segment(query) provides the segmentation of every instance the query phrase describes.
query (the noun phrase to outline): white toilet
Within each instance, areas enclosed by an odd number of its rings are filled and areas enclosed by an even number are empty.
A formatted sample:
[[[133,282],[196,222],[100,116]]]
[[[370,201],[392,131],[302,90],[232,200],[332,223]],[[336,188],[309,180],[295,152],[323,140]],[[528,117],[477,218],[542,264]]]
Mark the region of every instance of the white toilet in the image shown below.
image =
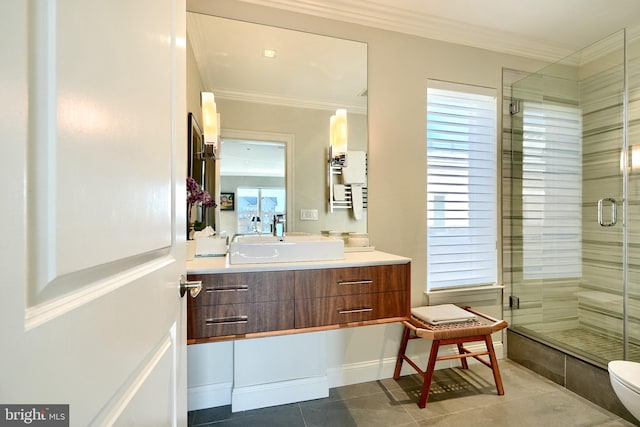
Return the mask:
[[[625,407],[636,419],[640,420],[640,363],[619,360],[609,362],[608,367],[610,381],[617,396]]]

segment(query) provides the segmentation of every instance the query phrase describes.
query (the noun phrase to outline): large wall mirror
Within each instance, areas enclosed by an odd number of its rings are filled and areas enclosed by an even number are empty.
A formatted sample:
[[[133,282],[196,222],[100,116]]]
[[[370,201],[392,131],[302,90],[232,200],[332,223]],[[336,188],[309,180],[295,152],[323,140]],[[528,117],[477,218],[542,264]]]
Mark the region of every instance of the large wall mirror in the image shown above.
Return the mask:
[[[192,12],[187,12],[187,86],[189,111],[199,114],[199,91],[213,91],[220,116],[221,142],[218,161],[219,175],[216,198],[225,197],[225,205],[217,212],[215,229],[233,234],[255,230],[256,224],[250,221],[258,215],[266,231],[265,220],[276,210],[286,213],[288,231],[319,233],[326,230],[367,232],[367,215],[357,220],[349,209],[329,213],[328,166],[329,126],[330,118],[338,108],[348,109],[349,150],[367,151],[367,47],[364,43],[256,24]],[[234,198],[233,203],[227,203],[229,195]]]

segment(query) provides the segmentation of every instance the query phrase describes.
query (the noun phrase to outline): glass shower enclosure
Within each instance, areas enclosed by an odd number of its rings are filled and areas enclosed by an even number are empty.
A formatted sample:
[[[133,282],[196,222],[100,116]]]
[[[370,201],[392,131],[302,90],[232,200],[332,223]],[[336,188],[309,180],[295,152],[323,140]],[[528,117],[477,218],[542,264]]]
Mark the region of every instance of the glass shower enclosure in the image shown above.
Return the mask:
[[[511,146],[505,151],[510,163],[503,194],[505,281],[510,281],[511,329],[603,367],[608,361],[622,359],[640,361],[640,30],[636,28],[619,32],[513,84],[510,109],[511,123]]]

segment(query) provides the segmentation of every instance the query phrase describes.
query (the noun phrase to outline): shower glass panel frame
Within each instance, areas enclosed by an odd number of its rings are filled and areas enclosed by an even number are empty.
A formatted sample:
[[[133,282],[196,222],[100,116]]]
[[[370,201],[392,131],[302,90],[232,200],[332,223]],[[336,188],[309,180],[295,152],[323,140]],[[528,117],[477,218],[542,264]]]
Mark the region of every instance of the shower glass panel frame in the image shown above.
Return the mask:
[[[637,28],[618,32],[566,58],[520,80],[511,86],[513,105],[518,105],[520,111],[511,114],[511,161],[510,192],[503,201],[510,204],[510,231],[509,254],[511,262],[507,277],[511,277],[511,295],[518,298],[519,307],[512,310],[512,329],[601,366],[612,360],[622,359],[640,361],[640,144],[640,107],[640,44]]]

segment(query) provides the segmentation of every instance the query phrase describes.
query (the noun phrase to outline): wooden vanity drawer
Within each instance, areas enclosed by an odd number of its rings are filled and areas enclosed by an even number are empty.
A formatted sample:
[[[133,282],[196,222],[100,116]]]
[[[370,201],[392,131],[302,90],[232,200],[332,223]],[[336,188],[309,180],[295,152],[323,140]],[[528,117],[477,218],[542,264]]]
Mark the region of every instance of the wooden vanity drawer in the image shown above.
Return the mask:
[[[300,270],[295,272],[295,293],[296,299],[301,298],[328,297],[332,296],[362,294],[375,292],[402,291],[407,288],[407,264],[398,264],[396,265],[371,266],[313,270]]]
[[[297,330],[318,330],[401,321],[408,315],[410,308],[410,263],[400,264],[384,264],[336,268],[266,271],[251,271],[235,273],[189,274],[188,280],[202,280],[203,289],[196,298],[187,298],[187,332],[189,344],[241,338],[293,333]]]
[[[295,328],[301,328],[367,321],[377,319],[406,316],[406,291],[393,291],[364,294],[339,296],[320,298],[309,298],[296,300],[295,307]]]
[[[262,272],[188,275],[188,280],[202,280],[202,290],[198,297],[190,300],[193,306],[203,306],[215,304],[233,304],[285,300],[293,299],[294,293],[294,273],[290,271],[279,271],[275,272]]]
[[[250,333],[290,329],[294,329],[294,314],[290,311],[282,310],[282,302],[273,302],[213,305],[192,308],[188,311],[189,318],[187,335],[189,339],[205,338],[218,336],[239,335]]]

